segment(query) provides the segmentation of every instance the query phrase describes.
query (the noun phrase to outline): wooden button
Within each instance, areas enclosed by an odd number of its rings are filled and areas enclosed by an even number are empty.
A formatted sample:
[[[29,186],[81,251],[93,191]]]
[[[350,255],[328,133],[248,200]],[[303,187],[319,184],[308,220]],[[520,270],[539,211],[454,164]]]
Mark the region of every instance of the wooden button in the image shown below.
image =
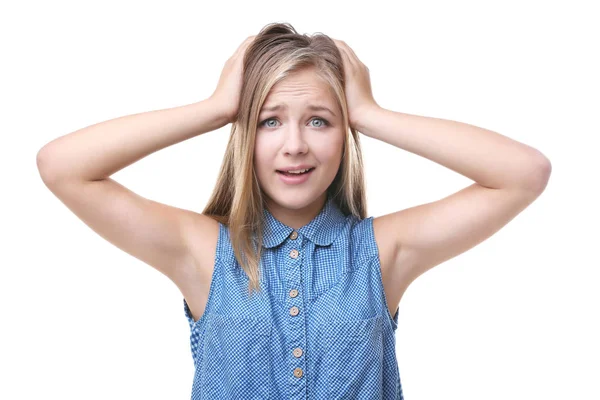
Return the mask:
[[[298,307],[294,306],[290,308],[290,315],[295,316],[299,313],[299,311]]]
[[[301,357],[303,353],[302,349],[300,348],[295,348],[293,351],[293,355],[297,358]]]
[[[299,253],[298,250],[294,249],[289,253],[290,257],[295,259],[297,258]]]
[[[295,369],[294,370],[294,376],[296,376],[298,378],[302,377],[303,373],[303,370],[301,368],[297,368]]]
[[[293,231],[290,236],[290,239],[294,240],[297,239],[298,235],[299,234],[295,231]]]
[[[298,293],[298,290],[294,289],[292,289],[289,294],[290,296],[290,297],[294,298],[297,297]]]

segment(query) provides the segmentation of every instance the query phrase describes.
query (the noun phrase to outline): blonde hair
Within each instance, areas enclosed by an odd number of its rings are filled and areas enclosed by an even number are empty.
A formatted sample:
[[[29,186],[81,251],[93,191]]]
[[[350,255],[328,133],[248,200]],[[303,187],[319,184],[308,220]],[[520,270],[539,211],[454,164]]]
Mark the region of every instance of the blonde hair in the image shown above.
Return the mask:
[[[327,82],[342,111],[342,119],[345,135],[340,168],[327,191],[328,199],[332,199],[345,215],[353,214],[360,219],[366,218],[366,199],[362,155],[358,132],[350,127],[344,88],[343,60],[334,40],[321,33],[310,36],[298,33],[289,23],[271,23],[262,28],[245,52],[243,63],[244,71],[238,113],[232,124],[231,132],[215,187],[208,203],[202,213],[229,227],[231,245],[238,262],[249,278],[249,292],[260,291],[259,274],[259,263],[262,248],[263,216],[265,204],[254,167],[254,149],[259,113],[271,88],[291,73],[307,67],[315,68],[316,73]]]

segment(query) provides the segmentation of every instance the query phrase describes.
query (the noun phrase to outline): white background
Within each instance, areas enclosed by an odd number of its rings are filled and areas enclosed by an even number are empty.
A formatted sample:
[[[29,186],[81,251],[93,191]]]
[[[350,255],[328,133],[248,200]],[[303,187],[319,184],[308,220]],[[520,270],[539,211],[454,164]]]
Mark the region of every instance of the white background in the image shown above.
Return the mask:
[[[405,399],[599,399],[600,360],[598,231],[599,214],[597,146],[599,142],[598,14],[592,12],[592,2],[518,1],[445,1],[337,3],[321,1],[278,2],[120,1],[7,2],[1,6],[1,152],[2,196],[0,292],[0,399],[189,399],[194,370],[180,291],[167,277],[104,240],[67,209],[44,185],[35,166],[38,149],[55,138],[96,123],[134,113],[169,108],[202,100],[214,92],[223,65],[243,40],[270,22],[289,22],[301,33],[321,32],[347,42],[370,69],[374,97],[382,107],[401,112],[455,120],[490,129],[541,150],[552,162],[552,175],[544,194],[499,232],[471,250],[428,271],[410,286],[400,304],[397,353]],[[156,152],[111,176],[143,197],[200,212],[213,189],[231,125]],[[442,198],[471,184],[471,180],[429,160],[362,135],[370,215],[377,216]]]

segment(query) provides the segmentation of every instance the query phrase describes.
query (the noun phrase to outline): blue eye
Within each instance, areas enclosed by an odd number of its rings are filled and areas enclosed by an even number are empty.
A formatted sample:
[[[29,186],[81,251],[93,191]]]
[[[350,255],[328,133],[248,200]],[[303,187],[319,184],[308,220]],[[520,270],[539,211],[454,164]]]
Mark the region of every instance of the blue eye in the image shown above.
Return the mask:
[[[275,119],[274,118],[270,118],[268,119],[267,119],[260,123],[259,126],[264,126],[265,124],[266,123],[270,121],[275,121]]]
[[[310,120],[313,121],[318,120],[322,122],[323,125],[328,126],[329,124],[327,120],[326,122],[326,120],[319,117],[314,118],[316,119]]]
[[[323,126],[329,126],[330,124],[328,121],[320,117],[316,117],[312,119],[311,122],[317,120],[321,121]],[[277,120],[274,118],[268,118],[259,123],[259,127],[265,126],[266,123],[272,120]],[[275,126],[271,125],[267,127],[273,127]]]

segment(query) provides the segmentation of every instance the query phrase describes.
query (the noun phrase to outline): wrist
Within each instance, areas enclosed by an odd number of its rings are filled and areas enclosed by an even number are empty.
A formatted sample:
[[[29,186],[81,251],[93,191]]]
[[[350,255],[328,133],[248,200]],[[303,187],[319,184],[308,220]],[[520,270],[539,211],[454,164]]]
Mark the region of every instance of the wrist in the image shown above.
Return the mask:
[[[216,119],[222,122],[223,125],[225,125],[232,122],[235,116],[231,111],[230,107],[227,107],[227,102],[224,102],[217,98],[212,96],[203,101],[210,104],[210,108],[214,114]]]
[[[379,105],[375,104],[365,106],[357,113],[357,117],[352,125],[356,130],[368,136],[369,128],[369,121],[373,120],[373,118],[376,118],[376,114],[380,112],[382,109]]]

